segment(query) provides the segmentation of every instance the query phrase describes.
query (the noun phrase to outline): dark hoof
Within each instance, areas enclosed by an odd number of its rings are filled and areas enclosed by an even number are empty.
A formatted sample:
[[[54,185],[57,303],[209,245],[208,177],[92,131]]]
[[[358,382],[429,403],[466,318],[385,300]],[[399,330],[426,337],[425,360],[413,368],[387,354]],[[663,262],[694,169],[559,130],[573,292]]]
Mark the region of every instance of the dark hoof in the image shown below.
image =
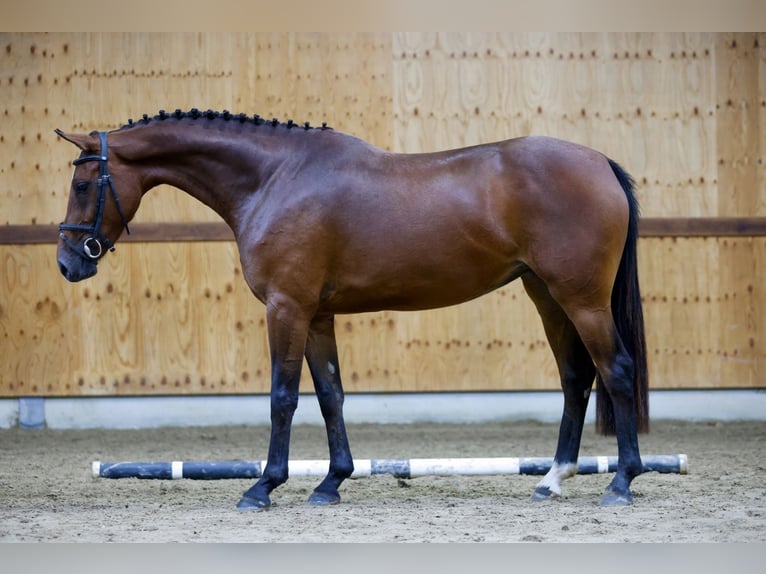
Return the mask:
[[[632,494],[628,491],[624,492],[618,492],[607,488],[599,503],[603,506],[627,506],[631,504],[633,500]]]
[[[339,504],[341,499],[338,493],[333,494],[322,492],[314,491],[310,496],[307,502],[308,505],[315,506],[325,506]]]
[[[548,487],[542,487],[537,487],[533,493],[531,497],[531,501],[542,501],[554,499],[559,496]]]
[[[268,499],[265,501],[258,499],[252,498],[247,496],[243,496],[237,505],[237,509],[241,511],[260,511],[269,509],[271,506],[271,501]]]

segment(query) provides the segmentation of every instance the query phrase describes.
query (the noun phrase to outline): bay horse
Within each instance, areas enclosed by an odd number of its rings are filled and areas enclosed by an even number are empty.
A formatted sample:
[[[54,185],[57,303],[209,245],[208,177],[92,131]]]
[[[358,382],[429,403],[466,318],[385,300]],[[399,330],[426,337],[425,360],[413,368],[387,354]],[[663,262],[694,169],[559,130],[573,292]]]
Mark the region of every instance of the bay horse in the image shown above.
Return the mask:
[[[588,147],[548,137],[525,137],[441,152],[410,154],[389,153],[355,137],[327,127],[196,109],[146,116],[107,133],[56,134],[78,147],[65,221],[61,226],[56,259],[65,279],[74,282],[96,275],[98,262],[126,230],[146,191],[164,183],[185,191],[217,212],[234,232],[245,280],[256,298],[265,305],[271,365],[271,429],[266,468],[258,481],[242,495],[238,509],[268,509],[272,491],[287,480],[291,423],[297,404],[303,358],[307,359],[327,433],[330,457],[329,472],[308,498],[311,505],[339,503],[339,486],[354,470],[342,409],[344,401],[334,326],[334,315],[385,310],[424,310],[457,304],[481,296],[520,277],[539,313],[558,368],[565,401],[553,467],[535,488],[532,499],[542,500],[561,495],[561,481],[574,476],[591,387],[597,379],[597,431],[616,435],[619,465],[600,501],[605,505],[627,505],[633,500],[629,484],[643,471],[636,434],[648,430],[647,373],[642,309],[637,271],[638,206],[632,178],[614,161]]]

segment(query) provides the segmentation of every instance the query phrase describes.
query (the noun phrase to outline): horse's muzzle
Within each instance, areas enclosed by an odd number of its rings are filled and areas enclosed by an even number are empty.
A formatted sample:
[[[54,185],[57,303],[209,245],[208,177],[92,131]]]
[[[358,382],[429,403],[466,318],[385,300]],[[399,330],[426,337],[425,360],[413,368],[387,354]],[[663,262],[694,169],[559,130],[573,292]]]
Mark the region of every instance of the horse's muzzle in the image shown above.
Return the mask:
[[[88,261],[81,257],[72,253],[65,249],[59,249],[58,259],[57,259],[60,272],[69,282],[78,282],[96,275],[98,268],[95,261]]]

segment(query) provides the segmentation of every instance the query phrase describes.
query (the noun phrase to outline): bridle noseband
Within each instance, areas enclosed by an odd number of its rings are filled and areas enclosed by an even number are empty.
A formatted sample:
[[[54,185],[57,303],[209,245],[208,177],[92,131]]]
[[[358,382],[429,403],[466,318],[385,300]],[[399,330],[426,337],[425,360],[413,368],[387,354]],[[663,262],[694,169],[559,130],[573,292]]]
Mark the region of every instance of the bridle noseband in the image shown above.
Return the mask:
[[[100,140],[100,154],[80,157],[73,161],[73,165],[77,166],[88,161],[99,161],[99,176],[97,182],[97,196],[96,217],[92,225],[80,224],[69,224],[63,223],[59,224],[60,237],[69,248],[86,260],[97,260],[103,253],[102,243],[112,252],[116,249],[110,240],[101,232],[101,228],[106,201],[106,189],[110,190],[126,232],[130,234],[127,220],[123,212],[110,175],[108,169],[108,155],[107,132],[98,132]],[[83,242],[81,248],[66,237],[64,231],[77,231],[91,234]]]

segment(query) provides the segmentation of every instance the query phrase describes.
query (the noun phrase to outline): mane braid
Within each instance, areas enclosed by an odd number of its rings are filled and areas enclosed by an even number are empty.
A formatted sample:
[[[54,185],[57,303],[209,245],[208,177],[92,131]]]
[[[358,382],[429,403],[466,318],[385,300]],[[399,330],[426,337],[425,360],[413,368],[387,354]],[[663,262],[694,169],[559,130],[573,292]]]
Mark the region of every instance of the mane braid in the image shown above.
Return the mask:
[[[220,112],[209,109],[201,112],[198,108],[193,108],[188,111],[177,109],[170,114],[162,108],[154,117],[144,113],[140,120],[135,121],[131,118],[128,122],[117,129],[121,130],[133,128],[137,126],[163,121],[188,119],[207,121],[218,120],[226,122],[233,121],[242,124],[248,123],[254,126],[266,126],[275,128],[280,127],[288,129],[300,127],[302,131],[333,129],[324,122],[319,127],[311,126],[309,122],[298,123],[291,119],[286,122],[282,122],[276,118],[268,120],[257,114],[250,116],[243,113],[235,114],[227,110]]]

